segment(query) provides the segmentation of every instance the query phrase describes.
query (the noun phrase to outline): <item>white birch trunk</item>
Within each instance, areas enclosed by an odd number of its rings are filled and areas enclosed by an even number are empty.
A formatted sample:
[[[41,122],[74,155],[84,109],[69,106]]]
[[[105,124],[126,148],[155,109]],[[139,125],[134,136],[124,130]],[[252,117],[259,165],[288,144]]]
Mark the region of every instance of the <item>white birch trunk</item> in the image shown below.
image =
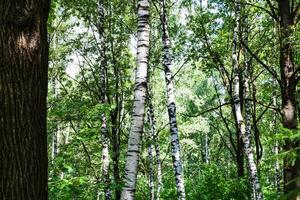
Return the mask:
[[[168,23],[166,13],[166,0],[161,0],[161,11],[160,16],[162,24],[162,38],[164,51],[163,54],[163,63],[165,74],[166,87],[167,99],[167,105],[169,117],[170,130],[171,136],[171,142],[172,154],[173,166],[175,174],[176,186],[178,195],[178,199],[183,200],[186,198],[184,184],[184,180],[183,167],[181,159],[180,147],[176,117],[176,106],[173,81],[173,75],[170,68],[171,66],[170,40],[168,32]]]
[[[249,167],[251,183],[253,190],[252,197],[256,200],[263,200],[263,195],[261,190],[257,172],[257,167],[254,158],[253,150],[251,146],[251,105],[250,101],[246,100],[245,102],[246,118],[246,126],[243,118],[241,109],[240,88],[239,70],[238,55],[238,50],[240,26],[240,11],[241,7],[239,2],[236,2],[235,5],[236,12],[235,13],[235,23],[233,39],[233,44],[232,55],[234,75],[233,86],[234,104],[238,126],[240,132],[244,143],[244,149],[247,159]],[[249,73],[246,72],[249,71],[249,67],[246,66],[245,86],[245,96],[248,100],[250,96],[249,87]],[[247,58],[247,54],[245,54],[246,60]]]
[[[149,24],[150,5],[148,0],[138,0],[138,33],[137,37],[138,41],[137,48],[137,65],[135,79],[134,99],[133,106],[132,120],[128,143],[128,148],[127,152],[125,169],[124,184],[123,190],[121,196],[121,200],[135,200],[135,193],[138,163],[141,143],[141,139],[143,131],[144,122],[145,106],[145,102],[147,91],[147,70],[148,66],[149,46],[150,25]]]

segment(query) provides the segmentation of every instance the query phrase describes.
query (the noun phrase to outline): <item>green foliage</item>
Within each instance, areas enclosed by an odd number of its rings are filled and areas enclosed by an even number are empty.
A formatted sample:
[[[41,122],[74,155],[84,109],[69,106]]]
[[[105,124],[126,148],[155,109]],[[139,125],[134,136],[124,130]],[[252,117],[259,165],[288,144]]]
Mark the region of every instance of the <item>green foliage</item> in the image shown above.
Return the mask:
[[[193,173],[188,180],[186,184],[187,191],[188,195],[188,199],[199,199],[208,200],[212,199],[221,200],[232,200],[249,199],[251,188],[250,190],[249,180],[241,178],[228,177],[224,168],[221,166],[211,165],[207,165],[199,166],[200,170]]]
[[[103,198],[104,185],[101,173],[102,158],[101,123],[101,114],[107,115],[110,143],[113,137],[112,128],[116,129],[118,134],[120,178],[124,172],[128,135],[130,127],[134,81],[136,41],[136,1],[126,1],[116,0],[106,1],[108,5],[104,27],[107,35],[107,69],[109,102],[104,104],[100,101],[99,40],[97,31],[98,15],[98,1],[68,0],[53,1],[48,26],[50,42],[50,60],[48,106],[49,188],[49,200],[88,199]],[[169,28],[172,50],[172,70],[175,75],[173,80],[176,88],[177,117],[185,176],[185,184],[187,199],[245,200],[250,199],[251,190],[246,163],[244,167],[246,172],[244,177],[237,177],[236,151],[237,131],[231,102],[230,83],[233,74],[231,53],[234,21],[233,1],[209,0],[209,9],[201,8],[197,1],[183,0],[168,5]],[[285,159],[292,163],[300,154],[297,148],[287,152],[282,150],[287,141],[300,142],[300,131],[283,129],[280,122],[280,87],[274,79],[255,59],[251,57],[251,111],[256,120],[252,120],[252,146],[255,150],[262,148],[263,158],[258,162],[260,179],[265,199],[269,200],[290,198],[276,192],[274,164],[278,161],[281,170]],[[152,94],[158,133],[158,138],[163,164],[163,187],[160,199],[172,200],[177,198],[170,146],[170,138],[166,105],[165,84],[161,63],[162,57],[161,24],[155,4],[159,6],[158,2],[151,2],[151,42],[148,83]],[[277,40],[276,25],[264,11],[254,6],[247,6],[246,12],[249,22],[249,48],[265,63],[280,74],[278,55],[279,44]],[[144,137],[140,161],[136,196],[136,200],[143,200],[149,198],[147,148],[149,137]],[[123,187],[123,183],[113,180],[113,165],[110,169],[112,190]],[[54,134],[60,135],[57,155],[52,156]],[[293,41],[299,41],[300,34],[298,26],[293,28]],[[240,56],[241,73],[243,72],[244,50],[241,47]],[[112,125],[113,113],[120,112],[115,126]],[[110,164],[114,163],[112,145],[110,145]],[[277,143],[280,148],[279,154],[274,155],[274,147]],[[257,1],[257,6],[266,7],[263,1]],[[299,53],[299,44],[295,44],[295,55]],[[296,98],[299,106],[300,93],[298,88]],[[300,56],[294,56],[295,62],[299,65]],[[258,133],[261,146],[254,138]],[[145,136],[150,126],[145,125]],[[272,105],[273,96],[276,100],[276,105]],[[254,131],[254,121],[258,127]],[[158,169],[154,169],[155,177]]]

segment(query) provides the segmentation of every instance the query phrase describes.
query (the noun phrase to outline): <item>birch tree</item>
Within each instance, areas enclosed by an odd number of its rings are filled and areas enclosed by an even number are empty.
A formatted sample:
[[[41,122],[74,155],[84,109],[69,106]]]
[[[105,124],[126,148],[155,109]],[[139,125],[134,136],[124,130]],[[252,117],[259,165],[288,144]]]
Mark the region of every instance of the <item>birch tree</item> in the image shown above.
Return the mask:
[[[234,106],[236,114],[236,118],[238,125],[239,130],[242,136],[243,141],[244,145],[244,150],[247,158],[249,169],[251,182],[253,190],[253,196],[252,194],[253,199],[258,200],[263,200],[263,195],[261,190],[257,172],[257,167],[254,158],[253,150],[251,146],[251,104],[249,100],[250,95],[249,86],[249,69],[248,56],[246,52],[245,57],[245,72],[246,72],[244,88],[245,89],[244,93],[246,101],[245,100],[246,121],[245,123],[242,114],[241,106],[240,91],[240,84],[238,54],[240,29],[241,13],[241,7],[240,2],[235,2],[235,23],[233,35],[233,40],[232,57],[234,77],[233,82],[233,88]]]
[[[156,200],[160,200],[160,195],[162,187],[162,170],[160,154],[160,149],[159,144],[157,140],[158,135],[157,134],[155,117],[154,112],[154,108],[152,102],[152,93],[150,92],[150,88],[148,84],[148,120],[150,128],[150,137],[151,143],[154,146],[157,168],[157,183]],[[149,149],[150,151],[150,148],[154,148],[153,147],[149,147]],[[150,157],[150,152],[149,155]]]
[[[122,200],[131,200],[135,199],[135,191],[137,175],[137,171],[140,149],[142,133],[143,133],[144,120],[145,108],[145,103],[147,91],[147,80],[149,49],[149,44],[150,26],[149,22],[150,12],[150,5],[148,0],[138,0],[138,17],[137,48],[137,65],[135,75],[135,84],[133,106],[132,119],[131,126],[128,143],[128,148],[126,158],[124,185],[121,197]]]
[[[162,27],[162,31],[163,53],[163,64],[165,75],[166,86],[167,102],[167,106],[169,118],[171,141],[172,154],[173,166],[175,174],[176,186],[178,195],[178,199],[183,200],[186,198],[185,192],[184,183],[183,167],[181,159],[180,146],[179,140],[177,123],[176,116],[176,109],[175,94],[173,82],[173,75],[171,69],[171,55],[170,48],[171,48],[169,35],[168,28],[168,20],[166,10],[166,0],[160,0],[160,15]]]

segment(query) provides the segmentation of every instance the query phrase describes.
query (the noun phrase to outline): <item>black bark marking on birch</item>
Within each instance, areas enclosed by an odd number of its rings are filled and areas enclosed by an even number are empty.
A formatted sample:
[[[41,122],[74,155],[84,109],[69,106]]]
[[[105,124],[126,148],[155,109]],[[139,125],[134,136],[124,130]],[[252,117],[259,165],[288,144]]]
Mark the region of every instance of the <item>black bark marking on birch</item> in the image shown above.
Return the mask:
[[[242,113],[242,105],[240,99],[244,97],[250,97],[248,80],[249,78],[248,74],[249,66],[247,66],[245,71],[246,75],[245,80],[246,78],[245,85],[245,94],[241,95],[243,91],[240,87],[241,74],[240,72],[238,58],[239,37],[240,33],[241,10],[241,6],[239,2],[235,2],[235,24],[233,36],[232,61],[234,75],[233,84],[233,96],[235,112],[236,119],[238,126],[238,130],[241,134],[243,140],[244,146],[244,150],[247,158],[249,169],[251,182],[253,190],[252,198],[256,200],[263,200],[263,195],[261,190],[257,172],[257,167],[254,158],[253,150],[250,143],[251,139],[251,111],[251,106],[250,102],[246,100],[246,124],[244,121]],[[245,54],[246,59],[248,54]]]
[[[176,117],[176,106],[175,99],[174,86],[172,81],[173,75],[170,68],[171,66],[170,40],[168,32],[168,22],[166,10],[166,0],[160,0],[160,16],[162,27],[162,31],[163,53],[163,63],[165,74],[166,87],[167,101],[167,106],[169,118],[170,129],[171,139],[172,157],[175,176],[176,185],[178,197],[179,200],[185,200],[185,194],[184,181],[183,168],[181,158],[179,139],[178,132]]]
[[[146,96],[147,92],[147,84],[145,84],[147,79],[147,75],[149,47],[149,37],[150,33],[149,16],[150,5],[148,0],[138,0],[138,33],[137,66],[135,74],[135,83],[132,120],[130,132],[128,142],[128,147],[125,168],[124,185],[123,190],[121,196],[121,200],[135,200],[135,191],[139,156],[144,123],[145,105]]]

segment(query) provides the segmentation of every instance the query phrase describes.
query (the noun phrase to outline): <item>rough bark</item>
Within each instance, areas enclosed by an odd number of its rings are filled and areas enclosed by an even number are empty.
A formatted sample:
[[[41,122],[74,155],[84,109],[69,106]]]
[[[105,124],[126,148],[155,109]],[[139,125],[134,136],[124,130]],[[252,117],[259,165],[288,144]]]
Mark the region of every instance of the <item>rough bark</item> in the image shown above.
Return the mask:
[[[240,75],[239,70],[238,55],[240,24],[240,13],[241,7],[239,2],[235,2],[235,24],[233,36],[233,43],[232,56],[234,77],[233,84],[233,94],[235,110],[236,114],[236,118],[238,125],[238,127],[242,137],[244,145],[244,149],[247,159],[249,167],[250,177],[253,190],[253,198],[257,200],[263,200],[263,195],[261,191],[260,185],[257,172],[257,167],[254,158],[253,150],[251,146],[251,105],[250,101],[245,100],[246,125],[242,115],[240,96],[241,89],[240,86]],[[246,61],[245,73],[246,72],[244,88],[245,89],[244,93],[245,97],[249,99],[250,95],[249,88],[249,67]],[[247,54],[245,54],[246,60],[247,58]]]
[[[1,162],[0,169],[0,193],[1,199],[13,199],[20,200],[24,199],[39,200],[47,200],[47,141],[46,118],[47,79],[48,73],[48,53],[47,30],[46,26],[49,10],[50,0],[19,0],[15,1],[1,0],[0,5],[0,108],[0,158]]]
[[[161,10],[160,14],[162,26],[162,38],[164,51],[163,54],[163,64],[164,68],[166,85],[167,101],[167,107],[168,111],[170,128],[171,138],[172,158],[173,162],[173,166],[175,174],[176,186],[178,195],[178,199],[183,200],[186,198],[184,184],[184,180],[183,167],[181,159],[180,147],[176,117],[176,106],[172,72],[170,68],[171,66],[170,40],[168,30],[168,23],[166,9],[166,0],[161,0]]]
[[[290,0],[279,0],[278,4],[280,19],[279,40],[280,38],[280,56],[281,82],[282,111],[283,126],[288,129],[293,130],[297,129],[298,121],[297,122],[296,96],[297,74],[295,74],[295,69],[293,57],[293,43],[292,32],[294,24],[293,15],[292,11],[290,7]],[[293,164],[288,161],[288,159],[285,159],[284,164],[284,189],[285,193],[295,192],[296,190],[300,190],[300,160],[299,155]],[[284,147],[284,151],[300,151],[296,149],[300,146],[299,142],[288,140],[286,140]],[[298,193],[293,195],[292,199],[300,199],[300,192],[296,193]]]
[[[137,170],[142,136],[144,123],[145,106],[145,102],[147,91],[147,74],[149,51],[149,43],[150,27],[149,22],[150,6],[148,0],[138,0],[138,33],[137,37],[138,41],[137,48],[137,64],[135,81],[134,98],[132,118],[131,128],[129,136],[127,153],[126,160],[125,170],[124,185],[121,197],[122,200],[130,200],[135,199],[135,191],[137,174]]]

